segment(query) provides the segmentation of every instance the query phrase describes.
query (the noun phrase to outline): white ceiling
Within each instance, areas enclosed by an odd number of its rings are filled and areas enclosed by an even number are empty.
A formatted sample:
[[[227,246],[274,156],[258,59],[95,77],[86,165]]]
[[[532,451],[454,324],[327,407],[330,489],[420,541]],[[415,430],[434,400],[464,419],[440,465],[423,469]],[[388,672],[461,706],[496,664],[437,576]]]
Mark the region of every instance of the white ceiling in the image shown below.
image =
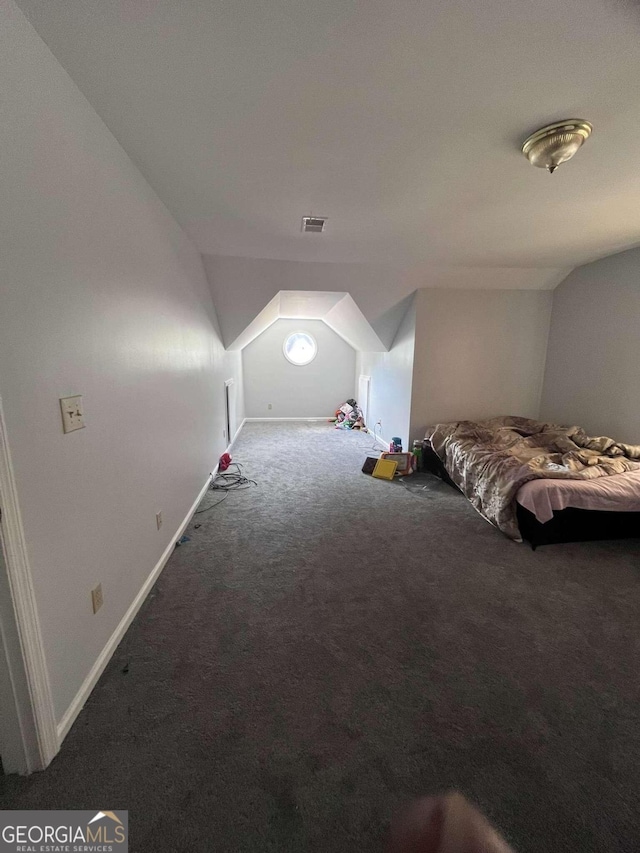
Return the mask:
[[[409,297],[417,288],[494,289],[552,289],[569,273],[567,269],[496,267],[431,267],[427,270],[398,268],[383,264],[356,263],[352,264],[306,262],[205,255],[203,259],[220,323],[221,332],[226,346],[234,346],[237,339],[242,340],[269,317],[275,321],[276,314],[264,314],[265,308],[272,311],[279,304],[276,298],[281,291],[303,292],[314,300],[314,312],[308,316],[326,320],[326,308],[315,301],[325,291],[350,294],[385,349],[390,347],[400,323],[409,305]]]
[[[19,0],[20,7],[203,253],[307,261],[530,267],[569,267],[640,242],[640,161],[637,133],[640,126],[640,12],[631,0],[381,0],[88,0]],[[539,125],[567,117],[588,118],[595,132],[577,157],[552,176],[530,166],[518,150],[523,138]],[[301,235],[300,216],[311,213],[330,217],[326,235]]]
[[[283,291],[278,293],[247,326],[239,336],[227,348],[231,350],[241,350],[279,319],[319,319],[331,328],[354,349],[367,352],[388,350],[382,342],[356,304],[350,294],[338,292],[304,291]]]

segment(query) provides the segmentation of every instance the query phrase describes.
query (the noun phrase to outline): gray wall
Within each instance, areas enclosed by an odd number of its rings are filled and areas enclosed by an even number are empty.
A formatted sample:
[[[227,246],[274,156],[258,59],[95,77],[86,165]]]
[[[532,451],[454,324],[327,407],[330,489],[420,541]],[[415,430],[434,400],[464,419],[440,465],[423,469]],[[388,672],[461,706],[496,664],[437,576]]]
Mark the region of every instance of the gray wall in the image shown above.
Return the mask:
[[[640,443],[640,248],[600,260],[574,270],[554,293],[552,318],[541,410],[542,418],[579,425],[594,434],[606,434],[627,442]]]
[[[538,417],[552,301],[551,291],[421,289],[417,295],[416,333],[411,420],[411,439],[423,436],[427,425],[459,419],[478,419],[507,414]]]
[[[0,389],[19,495],[57,720],[64,716],[101,653],[181,524],[227,442],[224,430],[224,380],[234,376],[237,384],[238,420],[242,417],[240,356],[225,353],[210,292],[199,253],[61,66],[15,7],[3,4],[0,10],[0,77],[6,92],[0,129],[0,193],[3,214],[0,274]],[[63,435],[58,397],[83,394],[87,429]],[[92,613],[90,591],[101,581],[105,604],[96,616]],[[160,531],[156,524],[156,512],[164,513]]]
[[[327,417],[335,413],[336,408],[355,394],[355,373],[356,353],[351,347],[321,320],[279,319],[246,347],[242,353],[244,372],[246,417]],[[310,364],[302,366],[293,365],[284,357],[283,346],[286,336],[296,331],[307,331],[315,338],[318,348],[317,356]]]

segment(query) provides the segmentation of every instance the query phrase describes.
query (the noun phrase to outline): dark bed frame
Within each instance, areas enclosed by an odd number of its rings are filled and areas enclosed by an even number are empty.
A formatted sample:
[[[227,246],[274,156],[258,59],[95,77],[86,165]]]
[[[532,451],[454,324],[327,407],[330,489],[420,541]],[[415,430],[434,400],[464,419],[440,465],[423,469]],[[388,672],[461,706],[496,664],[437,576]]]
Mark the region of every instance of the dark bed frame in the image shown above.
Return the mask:
[[[640,537],[640,512],[620,512],[587,510],[572,508],[555,511],[552,518],[544,524],[538,521],[534,514],[519,504],[515,504],[519,528],[523,539],[530,543],[534,551],[539,545],[584,541],[589,541]],[[422,452],[422,470],[434,474],[457,489],[447,472],[445,466],[432,448],[429,441],[424,441]]]
[[[634,538],[640,536],[640,512],[625,512],[586,510],[568,507],[554,512],[552,519],[544,523],[539,522],[533,513],[516,502],[516,511],[519,528],[523,539],[529,542],[534,550],[540,545],[571,542]]]

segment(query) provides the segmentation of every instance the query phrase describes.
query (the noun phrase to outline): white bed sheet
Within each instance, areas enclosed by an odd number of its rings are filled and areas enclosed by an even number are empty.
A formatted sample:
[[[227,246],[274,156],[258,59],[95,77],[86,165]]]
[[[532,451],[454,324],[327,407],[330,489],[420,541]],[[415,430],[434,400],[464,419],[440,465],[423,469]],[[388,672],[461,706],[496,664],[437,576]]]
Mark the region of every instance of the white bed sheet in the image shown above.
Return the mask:
[[[586,480],[556,479],[535,479],[524,484],[518,491],[516,497],[517,502],[535,515],[539,523],[545,523],[553,517],[554,511],[570,507],[581,509],[607,511],[640,511],[640,469],[630,472]]]

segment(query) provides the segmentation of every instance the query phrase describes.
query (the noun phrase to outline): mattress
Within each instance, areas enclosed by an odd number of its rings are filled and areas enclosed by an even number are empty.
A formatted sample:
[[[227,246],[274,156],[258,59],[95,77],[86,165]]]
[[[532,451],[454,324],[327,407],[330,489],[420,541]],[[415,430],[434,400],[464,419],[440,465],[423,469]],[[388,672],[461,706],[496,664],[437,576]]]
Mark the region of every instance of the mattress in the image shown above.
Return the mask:
[[[534,514],[539,522],[544,524],[552,518],[554,511],[568,508],[620,512],[640,512],[640,469],[630,472],[586,480],[558,479],[534,479],[524,484],[517,492],[516,502]]]

